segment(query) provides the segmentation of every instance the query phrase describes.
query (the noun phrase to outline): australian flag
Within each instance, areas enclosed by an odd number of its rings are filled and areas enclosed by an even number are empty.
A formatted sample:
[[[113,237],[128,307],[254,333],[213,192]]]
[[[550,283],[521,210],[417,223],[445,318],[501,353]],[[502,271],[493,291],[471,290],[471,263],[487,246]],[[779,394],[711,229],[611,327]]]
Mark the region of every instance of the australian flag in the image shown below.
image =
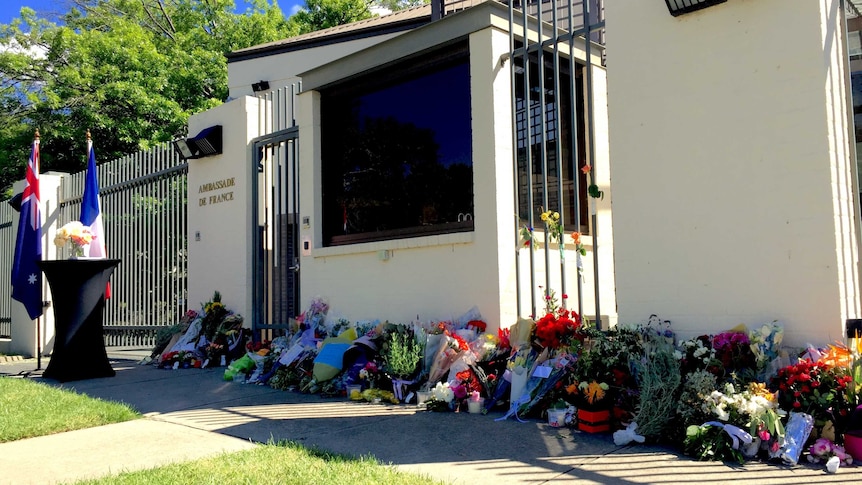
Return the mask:
[[[41,221],[39,202],[39,141],[38,134],[33,143],[32,150],[26,173],[26,186],[22,194],[19,223],[11,277],[12,289],[12,298],[21,302],[26,308],[31,319],[35,319],[42,314],[42,273],[36,262],[42,260]]]

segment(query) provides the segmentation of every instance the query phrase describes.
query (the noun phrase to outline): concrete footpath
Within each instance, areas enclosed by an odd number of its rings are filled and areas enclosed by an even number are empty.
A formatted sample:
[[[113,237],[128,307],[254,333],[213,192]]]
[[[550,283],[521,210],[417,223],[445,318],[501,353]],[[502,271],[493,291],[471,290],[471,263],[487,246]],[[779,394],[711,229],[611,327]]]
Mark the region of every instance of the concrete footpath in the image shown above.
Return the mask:
[[[308,446],[350,455],[369,455],[404,470],[426,474],[452,484],[724,483],[745,481],[761,484],[862,483],[862,466],[842,467],[836,475],[828,475],[823,468],[804,465],[793,467],[755,462],[740,466],[693,461],[667,448],[643,446],[614,446],[610,434],[592,435],[567,428],[557,429],[535,420],[495,422],[501,414],[430,413],[411,406],[370,404],[275,390],[269,387],[222,381],[223,369],[162,370],[136,364],[145,352],[112,350],[108,353],[117,376],[64,383],[42,378],[34,360],[0,362],[0,376],[28,378],[106,400],[125,402],[146,415],[140,420],[0,444],[0,484],[41,484],[70,482],[245,449],[270,441],[289,440]]]

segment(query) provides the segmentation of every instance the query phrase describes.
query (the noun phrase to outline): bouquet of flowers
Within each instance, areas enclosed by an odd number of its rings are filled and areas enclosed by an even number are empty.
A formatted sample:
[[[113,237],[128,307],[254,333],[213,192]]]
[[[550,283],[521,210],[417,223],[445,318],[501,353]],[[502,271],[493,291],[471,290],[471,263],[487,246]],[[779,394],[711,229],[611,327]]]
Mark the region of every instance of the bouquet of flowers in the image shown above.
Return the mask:
[[[680,348],[675,355],[680,361],[682,372],[684,376],[692,372],[700,370],[705,370],[711,373],[720,379],[724,377],[724,370],[716,356],[716,352],[712,345],[712,339],[708,336],[703,335],[694,339],[684,341],[680,343]]]
[[[470,352],[470,348],[463,338],[457,335],[446,335],[445,344],[441,346],[433,360],[429,373],[428,380],[431,383],[439,382],[449,370],[453,363],[459,359],[464,354]]]
[[[212,342],[215,338],[218,329],[223,322],[226,316],[230,313],[221,301],[221,292],[215,291],[211,300],[202,305],[204,312],[202,324],[203,333],[208,342]]]
[[[448,382],[439,382],[431,390],[431,398],[427,404],[427,408],[432,411],[449,411],[454,409],[455,403],[455,393]]]
[[[84,247],[90,244],[94,237],[88,226],[84,226],[80,221],[73,221],[64,225],[58,230],[54,239],[55,246],[62,247],[69,241],[72,245],[72,250],[73,256],[78,257],[83,256],[84,252]]]
[[[746,332],[738,331],[729,331],[716,334],[712,339],[712,348],[715,352],[715,358],[720,362],[726,373],[730,372],[738,374],[744,374],[749,381],[754,379],[753,371],[756,363],[755,356],[751,349],[751,343]]]
[[[302,330],[311,330],[314,334],[316,338],[321,338],[325,337],[327,332],[323,326],[329,307],[328,303],[321,297],[314,297],[308,309],[297,317],[296,320],[299,323]]]
[[[829,420],[836,425],[836,431],[840,431],[840,426],[849,414],[850,406],[847,402],[847,388],[853,381],[848,368],[831,366],[823,362],[815,362],[805,359],[795,364],[783,368],[770,380],[769,387],[774,391],[778,391],[778,401],[782,409],[811,415],[815,423],[815,427],[822,428]]]
[[[853,457],[845,451],[843,447],[834,443],[830,440],[826,438],[819,438],[808,448],[808,461],[812,463],[826,463],[831,457],[837,457],[839,462],[845,464],[849,465],[853,463]]]
[[[551,372],[540,385],[532,394],[532,398],[527,402],[521,405],[519,411],[522,416],[530,413],[539,408],[546,408],[551,399],[554,390],[561,390],[565,379],[570,376],[575,366],[575,358],[570,355],[562,355],[550,361]],[[554,401],[559,404],[562,399],[558,399]],[[569,407],[567,403],[563,408]],[[546,406],[541,406],[542,402]]]
[[[755,455],[759,449],[766,448],[774,457],[784,442],[784,428],[781,422],[781,413],[774,395],[762,384],[752,383],[743,392],[737,392],[732,384],[727,383],[723,392],[716,390],[704,399],[703,409],[717,421],[710,421],[701,425],[692,425],[687,428],[685,444],[686,453],[694,456],[699,459],[709,459],[730,460],[742,462],[747,458]]]
[[[581,324],[581,317],[574,311],[569,311],[563,308],[560,308],[553,312],[549,312],[543,317],[536,321],[534,332],[536,340],[541,346],[556,350],[570,345],[576,337],[576,333]]]
[[[183,351],[171,351],[162,355],[160,363],[160,367],[165,368],[170,368],[175,369],[180,368],[201,367],[201,362],[193,352]]]
[[[784,331],[782,326],[777,323],[777,321],[773,321],[749,332],[748,336],[750,341],[751,350],[755,359],[755,365],[758,380],[765,381],[774,375],[778,370],[782,366],[778,364],[779,360],[780,347],[783,340]]]

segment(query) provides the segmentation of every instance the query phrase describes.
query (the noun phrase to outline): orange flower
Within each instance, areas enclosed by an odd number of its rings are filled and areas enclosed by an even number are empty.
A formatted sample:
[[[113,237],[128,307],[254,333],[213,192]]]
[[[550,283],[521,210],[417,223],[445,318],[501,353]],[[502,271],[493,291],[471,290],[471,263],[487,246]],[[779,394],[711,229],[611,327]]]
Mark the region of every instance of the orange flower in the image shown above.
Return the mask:
[[[581,170],[585,175],[589,173],[591,170],[591,165],[587,164],[585,166],[581,168]]]
[[[581,242],[581,233],[576,231],[571,234],[572,237],[575,245],[579,245]]]

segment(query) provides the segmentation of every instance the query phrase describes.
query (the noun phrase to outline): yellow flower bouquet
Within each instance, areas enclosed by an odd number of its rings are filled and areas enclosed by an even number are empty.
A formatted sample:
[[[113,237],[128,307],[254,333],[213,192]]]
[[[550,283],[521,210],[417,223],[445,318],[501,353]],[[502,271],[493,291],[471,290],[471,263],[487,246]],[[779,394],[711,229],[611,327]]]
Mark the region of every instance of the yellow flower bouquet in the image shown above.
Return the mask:
[[[83,256],[84,252],[84,247],[90,244],[93,240],[93,236],[88,226],[84,226],[80,221],[73,221],[66,224],[59,229],[54,239],[54,244],[58,247],[64,247],[67,242],[71,243],[72,255],[76,257]]]

